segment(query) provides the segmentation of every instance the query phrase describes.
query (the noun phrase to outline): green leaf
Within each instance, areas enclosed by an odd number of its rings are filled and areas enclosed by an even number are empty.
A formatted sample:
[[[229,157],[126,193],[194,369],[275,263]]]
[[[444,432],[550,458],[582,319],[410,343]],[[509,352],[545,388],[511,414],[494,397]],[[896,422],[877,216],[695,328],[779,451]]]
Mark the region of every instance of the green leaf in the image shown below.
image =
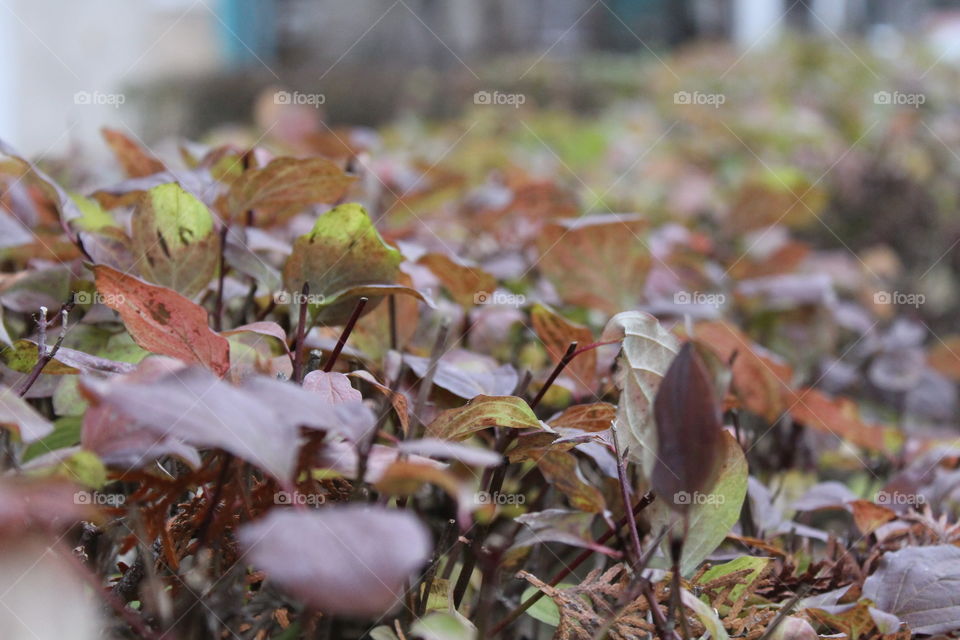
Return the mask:
[[[728,640],[729,637],[723,625],[714,609],[699,599],[686,589],[681,589],[681,599],[683,604],[693,610],[695,614],[701,621],[713,640]]]
[[[70,197],[81,213],[81,217],[74,220],[72,224],[85,231],[94,232],[106,227],[118,227],[117,223],[111,214],[108,212],[96,201],[78,194],[71,194]]]
[[[721,544],[739,518],[747,490],[748,467],[742,449],[733,436],[724,431],[722,462],[712,481],[702,493],[689,497],[690,507],[687,512],[689,519],[688,532],[684,539],[681,572],[685,577],[691,575],[703,560]],[[652,530],[658,532],[665,527],[672,533],[680,534],[684,531],[682,519],[673,509],[669,498],[655,500],[647,510]],[[670,533],[663,540],[664,553],[669,555]]]
[[[540,422],[526,401],[516,396],[490,396],[478,395],[463,406],[441,412],[428,427],[429,434],[434,437],[450,440],[463,440],[478,431],[491,427],[500,427],[520,429],[541,429]]]
[[[361,205],[350,203],[338,206],[318,218],[312,230],[296,240],[283,272],[284,282],[289,293],[295,296],[301,292],[304,282],[308,282],[312,314],[315,321],[329,325],[345,324],[353,311],[355,297],[363,294],[349,290],[355,287],[374,285],[392,285],[398,276],[402,255],[398,250],[385,243]],[[381,298],[377,297],[365,307],[368,313]]]
[[[463,617],[451,612],[434,612],[415,622],[410,629],[412,633],[421,637],[425,640],[473,640],[476,636],[476,630],[471,623]]]
[[[751,571],[740,579],[731,592],[730,599],[735,601],[741,596],[743,592],[755,582],[763,572],[772,559],[767,557],[741,556],[729,562],[711,567],[697,580],[701,585],[736,572],[749,569]]]
[[[213,218],[206,205],[174,182],[153,187],[144,194],[132,218],[132,233],[133,249],[139,269],[146,280],[175,290],[190,299],[204,290],[217,270],[220,251],[220,236],[215,232]]]
[[[79,444],[82,425],[82,416],[68,416],[57,419],[54,423],[54,431],[48,435],[28,445],[23,454],[23,462],[27,462],[44,454],[61,449]]]
[[[15,371],[22,373],[30,373],[38,361],[38,345],[30,340],[21,339],[14,342],[13,346],[3,349],[0,356],[6,366]],[[79,374],[79,369],[63,364],[54,358],[43,369],[44,375],[56,375]]]
[[[526,611],[527,614],[539,621],[554,627],[558,626],[560,622],[560,617],[559,610],[555,602],[549,597],[543,596]],[[525,589],[519,601],[524,602],[540,591],[536,587],[532,586]],[[566,589],[577,585],[571,583],[560,583],[556,585],[556,589]]]

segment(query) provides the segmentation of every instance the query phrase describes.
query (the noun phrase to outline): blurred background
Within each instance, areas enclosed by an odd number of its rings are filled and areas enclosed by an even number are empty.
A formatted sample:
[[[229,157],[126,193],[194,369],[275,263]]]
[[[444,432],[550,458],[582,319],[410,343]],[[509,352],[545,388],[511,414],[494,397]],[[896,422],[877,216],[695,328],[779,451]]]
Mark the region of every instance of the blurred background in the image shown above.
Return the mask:
[[[27,154],[57,153],[76,145],[100,146],[98,128],[105,125],[130,130],[149,143],[170,135],[195,137],[225,123],[251,122],[258,93],[271,86],[323,96],[323,115],[334,123],[375,125],[410,111],[430,116],[456,116],[475,91],[491,83],[525,92],[536,102],[588,110],[609,101],[610,84],[630,85],[632,64],[638,59],[664,56],[671,50],[699,42],[725,43],[746,54],[773,47],[791,32],[817,35],[854,52],[856,42],[866,42],[876,53],[896,57],[904,39],[928,45],[934,60],[947,61],[960,56],[960,2],[941,0],[421,0],[85,0],[1,0],[0,19],[0,135]]]

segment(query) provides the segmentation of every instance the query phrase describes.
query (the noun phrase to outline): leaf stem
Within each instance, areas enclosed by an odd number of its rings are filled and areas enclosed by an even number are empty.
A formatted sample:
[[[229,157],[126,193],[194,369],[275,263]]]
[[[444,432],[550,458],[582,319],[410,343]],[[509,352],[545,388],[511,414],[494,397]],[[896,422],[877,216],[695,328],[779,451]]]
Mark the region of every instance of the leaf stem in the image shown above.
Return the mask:
[[[534,398],[530,403],[530,408],[535,408],[555,381],[556,379],[577,353],[577,342],[573,341],[569,345],[566,351]]]
[[[323,369],[326,372],[331,372],[346,342],[353,330],[355,325],[368,301],[368,297],[360,297],[349,320],[343,329],[336,345]]]
[[[306,334],[306,327],[308,307],[307,300],[309,293],[309,283],[304,281],[301,291],[301,297],[299,301],[299,311],[292,376],[295,384],[302,384],[304,351]]]

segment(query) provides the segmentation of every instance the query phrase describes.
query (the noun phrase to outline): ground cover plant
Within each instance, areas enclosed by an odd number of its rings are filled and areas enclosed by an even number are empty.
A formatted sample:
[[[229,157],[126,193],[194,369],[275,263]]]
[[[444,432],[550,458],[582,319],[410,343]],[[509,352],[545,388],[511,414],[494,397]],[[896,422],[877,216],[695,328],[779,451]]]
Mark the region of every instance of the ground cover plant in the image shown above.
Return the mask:
[[[943,94],[956,78],[940,68],[923,76],[924,108],[873,100],[890,86],[819,44],[790,43],[764,59],[744,59],[749,80],[720,87],[724,101],[675,101],[684,86],[660,64],[641,69],[642,94],[586,119],[525,105],[481,105],[458,121],[432,124],[405,121],[376,132],[305,122],[302,107],[273,104],[258,130],[181,145],[176,154],[157,154],[129,131],[103,130],[119,181],[79,157],[40,165],[0,144],[0,314],[0,465],[0,600],[25,638],[473,638],[901,638],[955,634],[960,627],[956,385],[960,374],[952,248],[960,134]],[[710,50],[670,58],[690,86],[705,86],[736,58]],[[921,77],[924,60],[870,60],[887,77]]]

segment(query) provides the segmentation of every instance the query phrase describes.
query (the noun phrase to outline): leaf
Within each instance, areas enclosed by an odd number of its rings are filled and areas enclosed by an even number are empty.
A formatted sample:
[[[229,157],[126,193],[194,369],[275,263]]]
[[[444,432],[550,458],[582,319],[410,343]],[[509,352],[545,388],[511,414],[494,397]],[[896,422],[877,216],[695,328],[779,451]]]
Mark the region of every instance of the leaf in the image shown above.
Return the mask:
[[[92,355],[62,346],[57,351],[55,356],[43,369],[43,375],[55,375],[76,374],[82,372],[97,372],[111,374],[128,373],[134,369],[134,365],[126,362],[120,362]],[[11,348],[3,351],[2,356],[7,366],[16,371],[28,374],[38,362],[38,346],[35,342],[28,340],[18,340]],[[53,349],[51,345],[47,345],[48,351]]]
[[[53,431],[46,436],[32,443],[25,448],[21,461],[25,463],[33,459],[50,452],[77,445],[80,441],[82,419],[78,416],[59,417],[53,424]]]
[[[497,283],[494,277],[478,267],[466,264],[457,259],[441,253],[427,253],[418,259],[417,263],[425,266],[430,269],[448,291],[457,303],[466,308],[471,307],[477,303],[478,295],[492,292],[496,287]]]
[[[618,436],[629,457],[638,462],[644,475],[649,479],[656,463],[657,438],[653,412],[653,403],[662,379],[680,348],[680,342],[673,334],[665,330],[653,316],[640,312],[632,311],[618,314],[610,320],[601,337],[601,342],[622,338],[622,346],[615,381],[620,393],[617,416]]]
[[[432,458],[451,459],[470,466],[490,467],[500,465],[504,460],[501,455],[491,450],[433,438],[425,438],[416,440],[407,440],[399,443],[397,448],[402,452]]]
[[[434,437],[446,440],[462,440],[479,431],[492,427],[499,427],[517,429],[541,429],[540,422],[526,401],[521,398],[513,396],[488,396],[478,395],[463,406],[441,412],[427,428],[428,433]]]
[[[426,562],[432,548],[429,532],[423,524],[409,512],[357,505],[327,507],[314,511],[271,510],[264,518],[239,527],[237,537],[250,562],[266,571],[270,579],[299,599],[327,614],[353,616],[376,617],[394,608],[401,601],[407,579]]]
[[[686,589],[682,587],[680,594],[683,605],[692,609],[701,622],[707,630],[713,640],[728,640],[729,637],[722,623],[714,609],[699,599]]]
[[[45,418],[38,413],[24,400],[10,388],[5,386],[0,388],[0,426],[11,430],[18,434],[23,442],[32,443],[45,437],[54,431],[54,426]]]
[[[527,614],[539,621],[554,627],[558,626],[560,622],[560,615],[559,610],[555,602],[550,597],[540,597],[526,612]],[[540,590],[532,586],[525,589],[520,599],[522,603],[539,592]],[[571,583],[561,582],[556,585],[556,589],[567,589],[576,586]]]
[[[692,344],[688,342],[683,346],[664,376],[655,397],[654,408],[658,445],[656,462],[651,477],[652,488],[660,498],[680,510],[687,510],[691,501],[676,501],[676,496],[684,494],[689,495],[699,492],[712,477],[723,453],[722,428],[719,403],[710,372]]]
[[[585,548],[616,557],[617,552],[593,541],[591,534],[591,527],[596,515],[582,511],[553,508],[537,512],[525,513],[514,518],[515,522],[523,526],[511,548],[513,549],[554,542]]]
[[[684,543],[681,564],[681,573],[685,576],[691,575],[703,560],[721,544],[738,520],[747,489],[748,467],[741,448],[732,435],[724,431],[722,441],[723,450],[721,466],[717,469],[714,480],[708,484],[700,499],[690,497],[691,505],[688,511],[689,524]],[[664,528],[672,530],[681,522],[671,506],[660,500],[655,500],[646,511],[653,531],[658,532]],[[669,535],[663,540],[664,552],[668,553]]]
[[[795,420],[809,427],[849,441],[856,445],[872,451],[891,453],[898,451],[901,447],[904,439],[903,433],[895,428],[867,424],[860,420],[856,406],[849,399],[839,398],[831,398],[816,389],[803,389],[796,393],[791,412]]]
[[[866,500],[854,500],[849,503],[855,523],[862,535],[867,536],[875,531],[884,524],[893,520],[897,517],[895,512],[887,508]]]
[[[220,235],[215,231],[213,217],[205,204],[174,182],[154,187],[144,193],[132,217],[132,248],[141,274],[146,280],[172,289],[191,299],[204,291],[217,270],[220,256]]]
[[[405,435],[409,435],[409,420],[408,401],[407,397],[404,393],[396,391],[381,383],[368,371],[360,370],[346,374],[350,377],[353,377],[364,380],[388,398],[393,408],[402,431]]]
[[[433,384],[469,401],[479,395],[508,395],[515,389],[519,378],[516,370],[510,364],[500,365],[491,358],[462,350],[454,349],[444,354],[437,363]],[[403,357],[413,373],[422,378],[426,375],[430,362],[430,358],[408,355]]]
[[[319,217],[312,230],[295,241],[292,252],[285,264],[283,272],[284,283],[290,293],[300,293],[305,282],[309,283],[309,295],[318,301],[310,306],[317,321],[329,325],[343,325],[349,318],[355,305],[350,297],[364,294],[360,292],[345,294],[350,288],[369,285],[390,285],[396,281],[402,257],[399,251],[384,242],[361,205],[352,203],[338,206]],[[380,299],[376,299],[366,306],[365,311],[370,311]],[[333,304],[325,302],[329,296]]]
[[[296,464],[300,441],[300,426],[306,426],[331,431],[354,440],[364,437],[375,421],[369,409],[359,403],[331,405],[320,397],[293,384],[261,376],[250,376],[239,387],[219,379],[200,367],[193,366],[170,371],[157,379],[116,379],[107,383],[87,378],[83,383],[100,404],[109,406],[130,417],[162,436],[170,436],[197,447],[221,448],[257,465],[283,482],[291,480]]]
[[[540,471],[551,485],[566,496],[573,507],[591,513],[600,513],[607,507],[602,493],[596,488],[589,484],[581,477],[578,467],[577,458],[569,452],[553,450],[547,452],[536,461]]]
[[[877,608],[895,615],[908,624],[914,634],[933,635],[952,631],[960,627],[960,548],[953,545],[936,545],[923,547],[912,546],[884,554],[881,558],[875,572],[866,579],[863,586],[863,597],[873,601]]]
[[[636,307],[643,294],[643,283],[651,264],[650,254],[641,238],[647,227],[646,221],[639,215],[595,215],[549,223],[543,229],[538,238],[538,248],[540,252],[539,268],[556,287],[564,301],[612,314],[622,310]]]
[[[353,388],[348,377],[342,373],[318,371],[311,372],[304,377],[302,386],[306,390],[317,394],[325,401],[331,404],[338,404],[348,402],[358,402],[362,400],[360,392]]]
[[[581,348],[593,343],[593,335],[589,328],[569,321],[545,305],[537,304],[531,310],[531,320],[534,330],[545,346],[552,362],[557,362],[562,358],[571,342],[577,342]],[[595,385],[597,362],[597,350],[591,349],[580,354],[569,363],[564,371],[575,383],[575,397],[582,397],[593,392]]]
[[[228,197],[228,209],[233,218],[255,208],[271,215],[283,209],[300,209],[310,204],[333,203],[341,199],[357,177],[345,173],[337,164],[325,158],[317,157],[303,159],[285,157],[275,159],[263,168],[246,170],[232,185]]]
[[[568,408],[558,415],[552,418],[548,422],[554,429],[569,428],[576,429],[588,432],[598,432],[609,429],[616,416],[617,408],[614,404],[603,402],[597,402],[588,404],[574,405]]]
[[[747,574],[739,578],[730,593],[729,600],[736,601],[764,573],[771,562],[771,558],[748,556],[740,556],[728,562],[711,567],[700,576],[697,581],[701,586],[728,575],[746,570]]]
[[[93,266],[97,287],[109,307],[119,312],[124,324],[138,345],[151,352],[201,364],[222,376],[229,371],[229,344],[227,339],[209,329],[207,313],[203,308],[170,289],[152,285],[103,265]]]
[[[129,178],[145,177],[164,170],[164,165],[128,136],[117,130],[104,127],[100,131]]]
[[[476,640],[477,630],[467,619],[455,612],[434,611],[420,619],[416,620],[411,627],[411,632],[425,640]]]
[[[745,408],[772,423],[776,421],[789,406],[792,396],[791,383],[793,374],[792,369],[780,359],[752,342],[747,336],[731,325],[719,322],[698,323],[694,330],[699,342],[712,348],[722,362],[728,362],[736,354],[732,367],[732,389]]]

